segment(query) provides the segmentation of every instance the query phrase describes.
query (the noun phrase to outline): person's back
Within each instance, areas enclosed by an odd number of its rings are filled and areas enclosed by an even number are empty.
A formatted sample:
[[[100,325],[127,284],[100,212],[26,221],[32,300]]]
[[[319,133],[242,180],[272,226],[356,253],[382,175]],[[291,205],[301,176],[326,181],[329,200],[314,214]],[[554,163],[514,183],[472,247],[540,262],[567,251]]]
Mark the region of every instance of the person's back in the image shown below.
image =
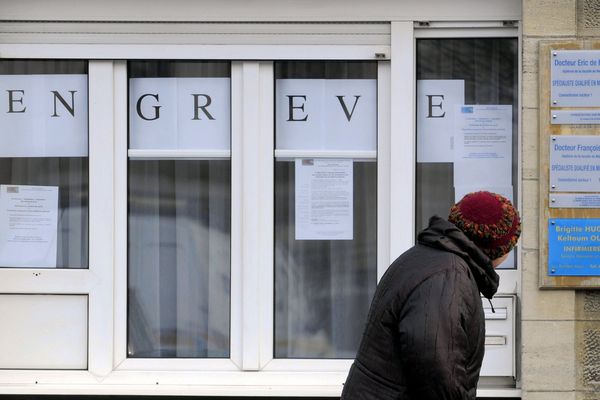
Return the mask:
[[[342,400],[431,399],[474,399],[484,352],[485,327],[480,292],[490,299],[497,290],[498,279],[489,257],[455,225],[439,217],[433,217],[428,228],[419,235],[417,245],[400,256],[388,269],[379,283],[374,296],[360,347],[343,389]],[[518,238],[519,229],[510,233]]]

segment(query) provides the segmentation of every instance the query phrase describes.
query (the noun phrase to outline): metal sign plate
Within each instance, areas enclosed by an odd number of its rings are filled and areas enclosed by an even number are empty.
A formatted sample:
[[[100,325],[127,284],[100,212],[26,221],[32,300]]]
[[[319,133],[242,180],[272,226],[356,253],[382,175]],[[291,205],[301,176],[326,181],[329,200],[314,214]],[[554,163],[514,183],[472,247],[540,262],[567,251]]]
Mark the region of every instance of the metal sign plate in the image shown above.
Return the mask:
[[[600,136],[567,136],[563,135],[561,136],[552,136],[550,142],[550,180],[550,191],[585,192],[600,192]]]
[[[600,219],[549,219],[548,228],[548,275],[555,276],[600,276]]]
[[[554,107],[600,107],[600,50],[555,50],[550,53],[551,87],[551,105]]]

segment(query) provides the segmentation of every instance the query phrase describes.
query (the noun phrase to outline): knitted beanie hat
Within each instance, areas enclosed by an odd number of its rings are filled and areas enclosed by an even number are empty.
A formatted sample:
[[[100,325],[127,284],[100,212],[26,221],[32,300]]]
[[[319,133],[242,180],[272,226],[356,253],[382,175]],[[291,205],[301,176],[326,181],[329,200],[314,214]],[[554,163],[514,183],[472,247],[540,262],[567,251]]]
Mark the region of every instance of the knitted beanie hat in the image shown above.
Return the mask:
[[[468,193],[456,204],[450,210],[448,220],[455,225],[492,260],[499,258],[510,251],[516,244],[521,232],[521,222],[518,212],[508,199],[498,194],[485,191]]]

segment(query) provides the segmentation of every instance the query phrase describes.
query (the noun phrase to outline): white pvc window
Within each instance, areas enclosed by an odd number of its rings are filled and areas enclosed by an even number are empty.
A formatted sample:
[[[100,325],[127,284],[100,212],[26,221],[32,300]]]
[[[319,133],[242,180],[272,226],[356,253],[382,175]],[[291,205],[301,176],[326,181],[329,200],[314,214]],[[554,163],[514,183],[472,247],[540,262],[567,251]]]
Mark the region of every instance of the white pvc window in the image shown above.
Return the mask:
[[[322,62],[283,61],[275,63],[275,134],[276,138],[275,183],[275,273],[274,358],[353,358],[356,353],[377,277],[377,62],[344,61]]]
[[[416,41],[417,101],[416,226],[417,231],[426,227],[429,217],[435,214],[446,217],[450,207],[466,193],[481,190],[488,190],[500,193],[509,198],[518,206],[518,42],[516,38],[423,38]],[[500,268],[515,268],[516,262],[514,254]]]
[[[138,358],[228,358],[230,353],[230,245],[231,219],[230,106],[230,63],[224,62],[136,61],[129,64],[128,255],[128,356]]]
[[[83,61],[19,60],[0,60],[0,90],[3,96],[3,111],[0,115],[0,267],[53,268],[88,268],[88,65]]]

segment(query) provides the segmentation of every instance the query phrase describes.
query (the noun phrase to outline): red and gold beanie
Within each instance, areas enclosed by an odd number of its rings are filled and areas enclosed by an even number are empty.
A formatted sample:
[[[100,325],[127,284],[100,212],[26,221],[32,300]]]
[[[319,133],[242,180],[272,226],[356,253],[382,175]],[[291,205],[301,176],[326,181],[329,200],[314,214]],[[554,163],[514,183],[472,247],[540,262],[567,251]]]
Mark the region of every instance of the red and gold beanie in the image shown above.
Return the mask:
[[[492,260],[496,259],[509,252],[517,244],[521,231],[521,222],[518,212],[507,198],[495,193],[484,191],[480,191],[467,194],[451,208],[448,220],[455,225]]]

